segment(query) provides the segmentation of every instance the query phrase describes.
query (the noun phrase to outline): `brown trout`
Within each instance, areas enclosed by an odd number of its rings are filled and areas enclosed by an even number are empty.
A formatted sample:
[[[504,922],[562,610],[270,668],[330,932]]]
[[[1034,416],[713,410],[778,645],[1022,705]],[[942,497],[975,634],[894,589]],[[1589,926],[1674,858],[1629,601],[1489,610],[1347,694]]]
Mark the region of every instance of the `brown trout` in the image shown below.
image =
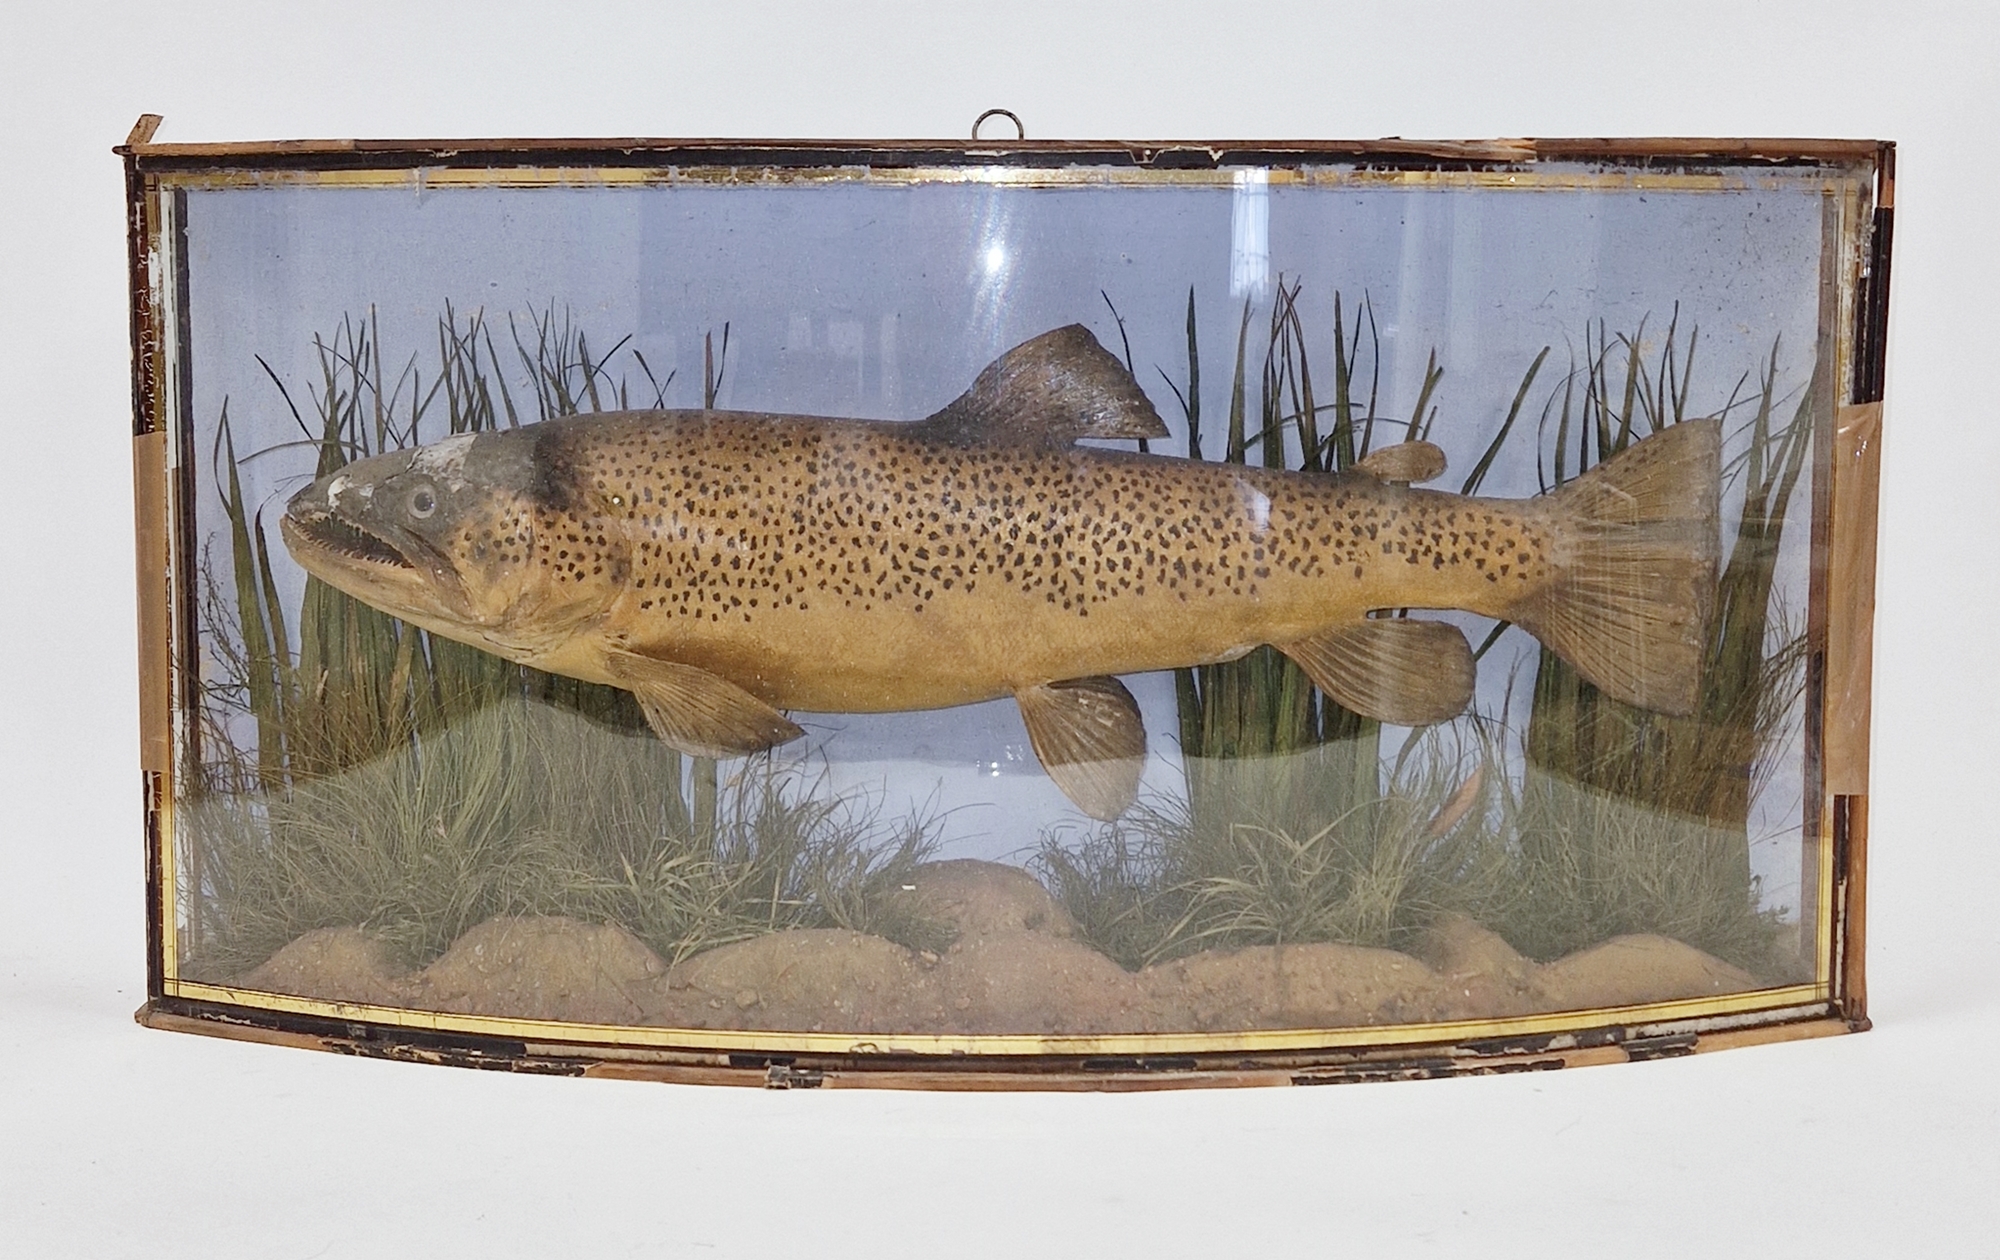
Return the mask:
[[[1443,468],[1427,443],[1387,448],[1348,474],[1270,470],[1075,445],[1079,438],[1162,438],[1168,431],[1129,373],[1079,325],[1037,336],[994,361],[960,399],[918,423],[693,410],[599,413],[468,435],[357,461],[295,495],[281,523],[286,545],[310,574],[411,623],[540,669],[631,690],[660,738],[696,756],[743,756],[802,734],[781,711],[874,712],[939,708],[1013,695],[1040,761],[1077,806],[1101,820],[1117,817],[1134,799],[1146,746],[1137,703],[1114,675],[1227,661],[1268,643],[1297,662],[1320,690],[1357,713],[1407,726],[1462,712],[1473,693],[1474,659],[1457,627],[1379,611],[1450,608],[1515,621],[1612,697],[1670,713],[1693,709],[1717,558],[1718,422],[1675,424],[1540,499],[1492,500],[1409,488]]]

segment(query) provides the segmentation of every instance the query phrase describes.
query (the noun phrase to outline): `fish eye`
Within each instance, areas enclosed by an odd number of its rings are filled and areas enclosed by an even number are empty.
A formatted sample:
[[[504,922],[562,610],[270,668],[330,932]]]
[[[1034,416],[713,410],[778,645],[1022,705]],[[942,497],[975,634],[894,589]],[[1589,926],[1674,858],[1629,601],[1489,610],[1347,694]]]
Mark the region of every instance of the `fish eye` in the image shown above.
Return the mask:
[[[437,506],[435,492],[429,486],[419,486],[409,495],[408,508],[410,515],[418,519],[429,518],[434,512]]]

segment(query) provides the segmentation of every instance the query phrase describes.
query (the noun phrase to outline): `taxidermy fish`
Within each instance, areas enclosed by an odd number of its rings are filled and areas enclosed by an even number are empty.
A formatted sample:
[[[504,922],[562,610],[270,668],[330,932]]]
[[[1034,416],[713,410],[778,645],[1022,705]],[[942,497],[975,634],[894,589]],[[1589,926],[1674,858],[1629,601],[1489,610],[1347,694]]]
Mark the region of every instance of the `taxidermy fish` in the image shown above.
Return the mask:
[[[1077,439],[1164,438],[1168,431],[1130,374],[1079,325],[1030,339],[988,366],[964,395],[926,420],[902,423],[704,410],[597,413],[463,436],[354,462],[295,495],[281,523],[286,545],[309,573],[394,616],[532,667],[633,691],[658,737],[689,754],[724,758],[767,749],[803,733],[782,711],[873,712],[930,709],[1014,696],[1039,760],[1086,814],[1111,820],[1133,802],[1146,750],[1140,710],[1117,674],[1228,661],[1267,643],[1297,662],[1320,690],[1358,714],[1408,726],[1457,715],[1472,697],[1475,661],[1457,627],[1378,611],[1456,608],[1520,624],[1611,697],[1669,713],[1693,709],[1717,558],[1718,422],[1683,422],[1644,440],[1548,495],[1527,501],[1475,498],[1408,487],[1443,471],[1442,454],[1424,442],[1383,449],[1348,474],[1272,470],[1080,446]]]

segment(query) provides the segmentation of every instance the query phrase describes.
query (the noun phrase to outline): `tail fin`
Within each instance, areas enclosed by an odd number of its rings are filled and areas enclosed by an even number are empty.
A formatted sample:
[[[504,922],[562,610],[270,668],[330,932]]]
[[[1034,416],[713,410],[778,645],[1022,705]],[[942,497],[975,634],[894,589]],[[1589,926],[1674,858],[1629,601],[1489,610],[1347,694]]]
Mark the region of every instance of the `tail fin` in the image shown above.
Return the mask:
[[[1701,420],[1676,424],[1612,457],[1548,496],[1561,556],[1559,578],[1514,609],[1514,619],[1575,668],[1582,677],[1616,700],[1671,714],[1686,715],[1696,708],[1710,615],[1715,601],[1719,540],[1720,420]]]

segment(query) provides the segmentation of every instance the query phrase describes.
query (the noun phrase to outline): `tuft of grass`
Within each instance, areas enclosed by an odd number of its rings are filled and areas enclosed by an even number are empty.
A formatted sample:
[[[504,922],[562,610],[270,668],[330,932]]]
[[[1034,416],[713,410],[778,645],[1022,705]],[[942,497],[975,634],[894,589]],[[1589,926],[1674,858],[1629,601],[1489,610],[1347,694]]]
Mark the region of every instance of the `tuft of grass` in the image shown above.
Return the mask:
[[[1657,933],[1685,942],[1774,983],[1802,978],[1800,963],[1776,910],[1761,907],[1758,884],[1742,870],[1742,831],[1692,815],[1668,812],[1531,768],[1506,803],[1521,842],[1514,853],[1508,900],[1488,911],[1487,923],[1524,954],[1546,961],[1624,933]]]
[[[720,824],[711,832],[694,826],[671,773],[670,752],[650,736],[612,730],[573,711],[513,695],[423,739],[272,798],[216,793],[195,801],[182,834],[183,858],[209,873],[210,893],[192,903],[202,945],[187,962],[190,973],[211,980],[236,976],[316,927],[359,926],[383,939],[403,964],[421,967],[470,927],[497,915],[557,915],[623,926],[671,962],[713,946],[787,928],[840,927],[883,935],[918,948],[942,948],[950,931],[920,916],[899,890],[936,846],[937,827],[923,816],[884,823],[862,798],[830,798],[803,766],[760,757],[743,761],[724,785]]]
[[[1381,790],[1356,803],[1323,802],[1316,812],[1296,809],[1303,790],[1329,781],[1326,750],[1225,762],[1215,771],[1238,811],[1195,811],[1181,798],[1144,799],[1127,817],[1078,836],[1048,833],[1030,864],[1077,921],[1084,939],[1132,970],[1210,948],[1325,941],[1403,948],[1441,912],[1483,912],[1504,901],[1515,869],[1499,821],[1505,772],[1489,728],[1473,725],[1432,729],[1414,737],[1423,747],[1404,759]]]

